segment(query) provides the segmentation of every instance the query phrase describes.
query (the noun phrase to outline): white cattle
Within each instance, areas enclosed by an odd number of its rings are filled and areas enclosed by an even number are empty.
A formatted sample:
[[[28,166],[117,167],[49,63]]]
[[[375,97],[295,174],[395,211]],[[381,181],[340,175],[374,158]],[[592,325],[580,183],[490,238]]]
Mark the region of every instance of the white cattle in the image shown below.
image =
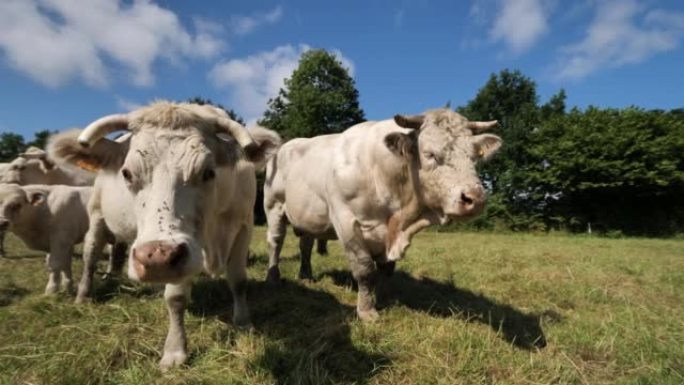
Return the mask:
[[[253,228],[253,210],[256,194],[255,168],[263,165],[263,159],[276,151],[281,139],[274,132],[258,127],[248,130],[228,117],[225,112],[214,107],[161,101],[124,115],[114,115],[101,118],[83,130],[59,134],[51,139],[48,150],[52,158],[100,171],[95,183],[95,190],[89,206],[90,226],[84,246],[85,270],[78,289],[77,302],[86,299],[90,294],[93,271],[104,241],[103,230],[108,227],[117,238],[130,242],[128,275],[132,279],[144,282],[165,283],[165,298],[170,318],[170,325],[160,366],[164,369],[185,363],[187,356],[183,314],[190,295],[191,278],[202,270],[215,277],[225,273],[233,295],[234,305],[233,321],[237,326],[247,327],[251,325],[246,300],[246,267],[249,244]],[[110,140],[104,136],[116,130],[128,130],[132,134],[120,143]]]
[[[485,203],[485,192],[475,170],[476,163],[493,155],[501,145],[501,139],[494,135],[477,133],[494,126],[497,122],[471,122],[449,109],[438,109],[416,116],[397,116],[392,120],[360,123],[339,134],[325,135],[307,139],[294,139],[283,145],[267,165],[264,195],[264,204],[268,222],[269,264],[268,281],[279,282],[278,262],[285,235],[285,226],[289,222],[300,237],[301,262],[300,277],[311,277],[310,256],[314,238],[340,238],[359,286],[357,312],[364,321],[378,318],[373,293],[376,283],[384,274],[378,274],[377,269],[393,272],[395,261],[402,257],[413,235],[430,224],[444,224],[453,219],[472,217],[481,212]]]
[[[74,245],[82,241],[87,230],[89,222],[86,207],[92,191],[92,187],[84,187],[39,185],[21,186],[14,184],[0,184],[0,230],[13,232],[30,248],[48,253],[46,259],[49,272],[49,278],[45,291],[46,295],[54,293],[59,289],[60,281],[67,291],[73,291],[72,281],[71,264]]]

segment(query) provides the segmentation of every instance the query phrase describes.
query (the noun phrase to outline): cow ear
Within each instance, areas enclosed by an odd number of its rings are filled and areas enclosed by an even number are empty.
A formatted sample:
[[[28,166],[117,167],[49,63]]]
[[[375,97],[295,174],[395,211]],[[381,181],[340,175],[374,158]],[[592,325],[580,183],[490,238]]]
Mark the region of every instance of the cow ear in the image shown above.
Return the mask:
[[[424,115],[414,115],[412,116],[396,114],[394,118],[395,123],[401,127],[405,128],[414,129],[420,129],[423,124],[425,117]]]
[[[408,157],[415,153],[414,148],[415,150],[416,143],[415,132],[412,131],[408,133],[394,132],[389,134],[385,136],[384,141],[385,146],[394,154],[403,157]]]
[[[255,145],[248,146],[243,149],[247,160],[255,164],[258,171],[265,167],[267,161],[276,153],[282,142],[281,137],[275,132],[259,126],[253,126],[249,128],[249,133]]]
[[[35,191],[33,192],[29,192],[27,195],[28,202],[33,206],[38,206],[42,204],[45,201],[46,197],[44,193],[39,191]]]
[[[502,144],[502,140],[498,136],[490,134],[482,134],[473,137],[475,148],[476,153],[479,158],[485,160],[489,159],[498,151]]]
[[[70,163],[86,170],[94,172],[102,169],[117,170],[121,167],[125,158],[128,148],[128,141],[120,142],[102,138],[94,143],[90,146],[84,147],[79,143],[78,138],[81,133],[81,130],[72,130],[52,136],[49,141],[47,149],[50,158],[54,159],[58,163]]]

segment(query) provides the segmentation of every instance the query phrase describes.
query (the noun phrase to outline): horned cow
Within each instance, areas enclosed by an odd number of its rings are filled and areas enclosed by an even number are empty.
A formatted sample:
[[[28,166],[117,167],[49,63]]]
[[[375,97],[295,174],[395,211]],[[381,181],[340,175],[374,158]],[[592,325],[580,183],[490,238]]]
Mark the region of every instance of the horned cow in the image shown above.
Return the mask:
[[[225,111],[209,106],[161,101],[126,114],[107,116],[97,120],[84,129],[59,134],[50,141],[47,150],[53,159],[99,170],[88,211],[91,223],[84,245],[84,273],[78,289],[77,302],[85,301],[91,293],[93,271],[104,241],[104,229],[109,228],[117,238],[129,242],[128,275],[133,280],[166,284],[164,296],[169,314],[170,324],[160,365],[163,370],[184,363],[187,358],[186,339],[183,316],[190,294],[191,278],[202,270],[215,277],[225,272],[234,300],[233,322],[240,327],[251,326],[246,300],[246,268],[248,248],[253,228],[253,207],[256,197],[255,169],[263,165],[264,159],[276,150],[280,143],[278,135],[264,128],[254,127],[249,130],[229,118]],[[129,130],[130,136],[118,142],[107,139],[104,135],[119,130]]]
[[[300,239],[301,262],[300,277],[311,278],[310,254],[314,239],[339,237],[358,285],[357,312],[361,319],[372,320],[378,318],[373,291],[380,279],[393,271],[396,261],[402,258],[414,234],[432,224],[445,224],[454,219],[473,217],[481,212],[486,201],[485,191],[474,167],[480,161],[491,157],[501,145],[500,137],[480,132],[498,125],[496,121],[484,122],[469,121],[461,115],[448,109],[437,109],[415,116],[396,115],[393,119],[358,124],[341,133],[292,140],[283,145],[268,163],[264,193],[264,205],[268,223],[269,265],[267,280],[275,283],[281,279],[278,265],[287,223],[291,224]]]

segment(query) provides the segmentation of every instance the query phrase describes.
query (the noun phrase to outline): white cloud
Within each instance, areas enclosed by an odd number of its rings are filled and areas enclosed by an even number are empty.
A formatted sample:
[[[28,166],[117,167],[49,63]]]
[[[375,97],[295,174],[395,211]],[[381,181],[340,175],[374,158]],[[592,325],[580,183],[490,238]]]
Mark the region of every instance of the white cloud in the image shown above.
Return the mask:
[[[539,0],[500,0],[500,8],[497,14],[492,27],[489,32],[490,39],[495,42],[504,42],[513,54],[519,54],[528,50],[549,30],[548,21],[551,7],[550,3]],[[476,22],[482,20],[483,16],[483,6],[481,2],[475,2],[471,8],[470,12],[475,18]]]
[[[209,73],[209,79],[216,87],[225,88],[229,91],[228,105],[244,115],[248,123],[252,124],[259,118],[266,109],[268,100],[276,96],[280,88],[284,87],[284,79],[289,78],[299,62],[300,56],[311,48],[307,45],[302,44],[298,46],[288,45],[279,46],[270,51],[265,51],[243,58],[227,60],[216,65]],[[353,77],[354,63],[338,50],[332,50],[332,52],[349,71]]]
[[[684,13],[666,11],[659,9],[650,10],[633,0],[613,0],[599,3],[595,17],[589,26],[585,38],[581,41],[562,48],[556,71],[557,79],[579,79],[601,69],[618,67],[643,61],[656,54],[677,48],[684,34]]]
[[[197,33],[193,35],[181,24],[176,14],[148,1],[143,0],[127,4],[119,0],[2,0],[0,4],[0,48],[9,64],[42,84],[52,87],[57,87],[74,80],[81,80],[92,86],[106,86],[111,80],[106,63],[113,62],[124,67],[126,73],[135,85],[149,85],[154,82],[153,65],[159,58],[175,63],[188,58],[209,58],[219,54],[225,45],[217,38],[216,31],[199,22],[194,23]]]
[[[120,96],[115,97],[118,108],[126,112],[132,111],[141,108],[144,104],[132,101],[132,100],[127,99]]]
[[[231,27],[232,32],[238,35],[244,35],[248,34],[258,27],[265,24],[272,24],[280,20],[283,14],[282,7],[279,6],[268,12],[260,13],[250,16],[236,15],[238,16],[232,16],[229,23]]]

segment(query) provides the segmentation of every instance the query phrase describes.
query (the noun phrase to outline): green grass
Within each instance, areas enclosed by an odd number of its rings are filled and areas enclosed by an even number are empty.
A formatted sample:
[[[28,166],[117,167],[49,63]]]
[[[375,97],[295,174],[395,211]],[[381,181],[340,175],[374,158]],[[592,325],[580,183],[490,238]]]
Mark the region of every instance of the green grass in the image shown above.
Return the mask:
[[[231,298],[224,281],[198,278],[186,320],[191,356],[187,366],[162,375],[157,368],[167,326],[167,314],[159,291],[125,281],[104,283],[98,279],[96,303],[76,306],[66,293],[48,299],[41,294],[47,279],[42,255],[27,250],[10,236],[9,257],[0,261],[0,384],[277,384],[367,383],[372,384],[680,384],[684,383],[684,240],[610,239],[584,237],[421,232],[392,279],[389,297],[381,311],[381,321],[368,326],[354,317],[355,289],[338,242],[331,243],[330,256],[313,256],[315,283],[295,280],[298,264],[294,236],[288,236],[281,269],[287,282],[276,290],[263,284],[267,261],[263,227],[254,236],[248,298],[256,330],[250,333],[237,330],[230,324]],[[74,266],[75,276],[80,278],[80,259]]]

